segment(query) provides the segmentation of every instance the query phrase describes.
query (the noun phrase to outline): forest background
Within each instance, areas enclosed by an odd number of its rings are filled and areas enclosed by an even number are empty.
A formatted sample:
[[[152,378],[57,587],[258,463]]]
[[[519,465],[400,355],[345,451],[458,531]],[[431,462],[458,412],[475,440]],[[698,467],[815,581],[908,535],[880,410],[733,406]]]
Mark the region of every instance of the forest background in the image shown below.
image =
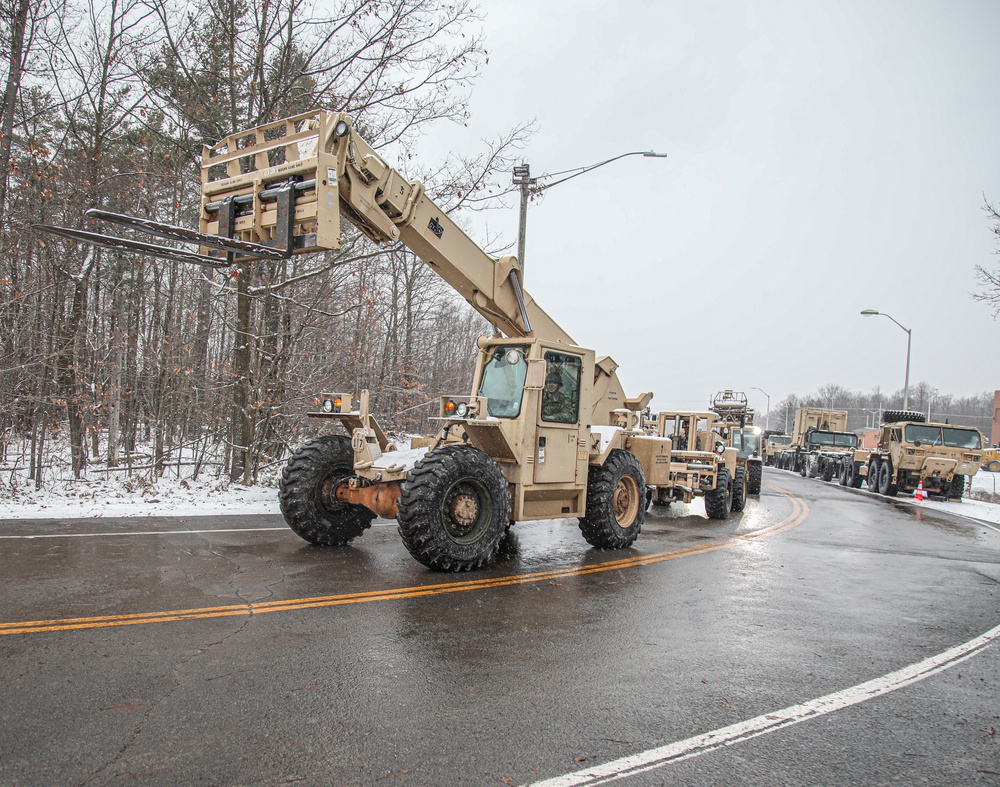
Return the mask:
[[[467,2],[339,0],[332,2],[199,0],[181,5],[161,0],[0,0],[0,46],[6,66],[0,132],[0,467],[19,468],[37,490],[50,478],[86,479],[91,472],[160,477],[168,468],[192,475],[210,472],[250,486],[281,464],[291,449],[320,429],[306,415],[320,390],[372,391],[372,406],[386,427],[396,433],[426,433],[438,395],[469,391],[476,338],[491,328],[422,263],[403,247],[376,247],[346,226],[342,251],[247,266],[238,278],[192,266],[95,249],[37,234],[34,223],[93,229],[83,212],[91,207],[196,227],[202,147],[241,129],[314,108],[348,112],[371,144],[427,190],[458,222],[480,210],[509,207],[510,172],[532,128],[528,123],[504,130],[472,157],[453,157],[432,169],[412,156],[414,142],[437,123],[465,121],[468,96],[488,58],[476,8]],[[801,405],[848,408],[853,430],[873,423],[880,409],[902,405],[902,391],[855,393],[831,383],[810,396],[789,396],[758,420],[780,429]],[[957,399],[922,382],[910,388],[910,407],[989,432],[992,393]],[[19,474],[11,472],[0,484],[11,488]]]

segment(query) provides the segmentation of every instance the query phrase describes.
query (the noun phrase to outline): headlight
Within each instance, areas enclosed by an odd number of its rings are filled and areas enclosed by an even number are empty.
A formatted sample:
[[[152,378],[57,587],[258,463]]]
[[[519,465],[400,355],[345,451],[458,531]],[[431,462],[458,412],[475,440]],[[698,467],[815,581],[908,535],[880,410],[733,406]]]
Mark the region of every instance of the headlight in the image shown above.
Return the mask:
[[[334,400],[330,399],[324,399],[322,405],[323,411],[330,413],[334,411]]]
[[[350,129],[348,124],[345,120],[340,120],[335,124],[334,131],[335,136],[341,138],[347,135]]]
[[[721,442],[717,442],[715,446],[716,452],[721,455],[725,453],[725,444]]]
[[[468,413],[469,409],[468,404],[463,402],[458,404],[456,409],[456,413],[460,418],[465,418]]]
[[[506,352],[504,357],[507,364],[511,365],[515,365],[519,363],[521,359],[521,352],[516,349],[511,349]]]

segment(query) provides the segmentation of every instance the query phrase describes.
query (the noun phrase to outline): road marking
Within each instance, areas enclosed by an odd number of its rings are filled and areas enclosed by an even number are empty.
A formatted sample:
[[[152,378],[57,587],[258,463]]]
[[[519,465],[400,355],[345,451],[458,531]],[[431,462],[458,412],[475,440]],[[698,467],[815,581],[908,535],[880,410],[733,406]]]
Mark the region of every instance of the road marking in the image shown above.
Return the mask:
[[[135,536],[189,535],[195,534],[244,532],[287,531],[288,527],[269,527],[265,528],[242,528],[220,529],[188,530],[118,532],[93,533],[67,533],[24,535],[0,535],[0,539],[17,539],[26,540],[56,538],[69,538]]]
[[[533,783],[529,787],[574,787],[605,784],[686,760],[846,708],[884,695],[931,677],[977,655],[1000,638],[1000,625],[979,637],[894,672],[847,689],[690,738],[587,769]]]
[[[0,623],[0,636],[58,631],[79,630],[176,621],[238,616],[346,605],[377,601],[399,600],[516,585],[530,584],[644,566],[733,547],[745,543],[772,537],[799,525],[808,517],[809,507],[793,494],[769,484],[771,488],[792,502],[792,510],[788,517],[761,530],[664,552],[633,556],[589,565],[497,577],[298,599],[130,614]]]

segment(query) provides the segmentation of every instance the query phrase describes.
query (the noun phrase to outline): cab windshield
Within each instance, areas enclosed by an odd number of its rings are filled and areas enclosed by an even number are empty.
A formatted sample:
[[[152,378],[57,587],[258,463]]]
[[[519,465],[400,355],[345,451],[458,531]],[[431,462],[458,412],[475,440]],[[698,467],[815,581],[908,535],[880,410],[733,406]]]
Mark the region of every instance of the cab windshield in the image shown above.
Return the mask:
[[[837,447],[857,447],[857,436],[851,433],[842,433],[815,431],[809,435],[809,443],[815,445]]]
[[[744,432],[737,429],[733,435],[733,447],[739,449],[740,453],[748,455],[755,453],[759,450],[759,435],[754,432]]]
[[[495,348],[490,359],[485,365],[478,395],[488,399],[487,407],[488,415],[497,418],[516,418],[520,413],[523,391],[527,371],[526,348],[519,346],[503,346]]]
[[[775,445],[791,445],[791,437],[786,435],[772,435],[767,438],[769,442]]]
[[[978,450],[982,447],[980,434],[977,430],[919,424],[910,424],[905,427],[905,438],[907,442],[930,446],[945,446],[955,448]]]

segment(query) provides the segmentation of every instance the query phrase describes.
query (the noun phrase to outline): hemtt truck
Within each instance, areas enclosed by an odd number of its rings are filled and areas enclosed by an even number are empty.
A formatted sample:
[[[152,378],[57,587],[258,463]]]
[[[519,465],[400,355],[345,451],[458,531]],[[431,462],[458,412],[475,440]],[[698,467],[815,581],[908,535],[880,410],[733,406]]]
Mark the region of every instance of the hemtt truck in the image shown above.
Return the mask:
[[[790,447],[777,452],[775,461],[778,468],[798,472],[804,477],[819,477],[829,482],[840,470],[844,457],[854,452],[858,445],[857,435],[845,431],[848,415],[847,411],[817,408],[800,408],[796,413]]]
[[[982,459],[984,442],[981,433],[975,428],[928,422],[922,413],[907,411],[884,411],[877,446],[869,452],[856,452],[841,468],[841,483],[858,488],[866,480],[869,491],[891,496],[916,490],[921,483],[927,493],[961,500],[969,481],[978,472]]]
[[[290,457],[282,474],[279,497],[282,514],[293,531],[315,545],[345,545],[364,533],[377,515],[396,519],[404,545],[415,559],[433,569],[458,571],[479,568],[493,557],[504,534],[513,521],[576,517],[584,539],[599,549],[621,549],[635,542],[643,523],[648,493],[670,482],[671,440],[642,431],[638,417],[653,395],[625,396],[612,359],[579,346],[521,287],[521,269],[516,257],[493,258],[472,241],[426,193],[420,182],[407,180],[366,143],[346,114],[316,110],[235,133],[203,151],[200,232],[94,210],[90,216],[170,239],[198,243],[202,248],[198,255],[173,248],[62,228],[47,229],[78,240],[216,267],[286,259],[295,254],[339,249],[342,217],[377,244],[405,244],[497,329],[492,337],[480,337],[471,394],[440,401],[440,431],[424,445],[400,451],[390,443],[370,409],[368,391],[362,391],[355,409],[352,395],[324,392],[314,417],[340,420],[350,436],[326,435],[304,444]]]

